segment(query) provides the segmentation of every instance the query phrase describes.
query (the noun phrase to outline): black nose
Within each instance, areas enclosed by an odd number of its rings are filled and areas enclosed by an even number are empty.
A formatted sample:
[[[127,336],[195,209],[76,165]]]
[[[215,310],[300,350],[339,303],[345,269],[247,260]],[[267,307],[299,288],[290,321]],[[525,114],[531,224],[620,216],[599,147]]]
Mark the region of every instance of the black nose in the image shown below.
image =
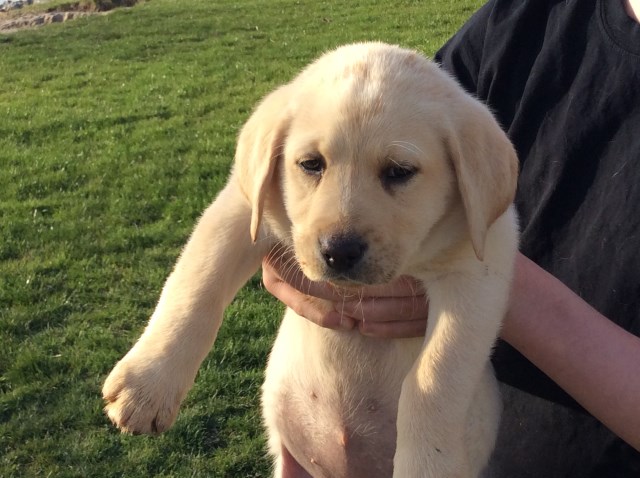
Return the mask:
[[[345,272],[353,268],[363,257],[368,247],[367,243],[363,241],[360,237],[350,234],[345,235],[339,235],[327,236],[319,238],[320,251],[328,267],[338,272]]]

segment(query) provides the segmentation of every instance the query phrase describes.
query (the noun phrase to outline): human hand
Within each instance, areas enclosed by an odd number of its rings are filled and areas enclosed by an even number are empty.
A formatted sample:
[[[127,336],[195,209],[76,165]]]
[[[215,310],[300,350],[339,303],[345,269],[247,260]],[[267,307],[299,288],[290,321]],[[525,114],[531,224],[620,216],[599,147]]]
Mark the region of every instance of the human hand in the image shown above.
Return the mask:
[[[381,338],[407,338],[424,336],[426,328],[428,311],[428,302],[424,289],[414,278],[403,276],[386,285],[366,286],[359,288],[338,288],[328,283],[310,281],[301,271],[292,256],[284,254],[269,254],[263,261],[263,282],[268,291],[299,315],[323,327],[340,330],[350,330],[357,327],[363,335]]]

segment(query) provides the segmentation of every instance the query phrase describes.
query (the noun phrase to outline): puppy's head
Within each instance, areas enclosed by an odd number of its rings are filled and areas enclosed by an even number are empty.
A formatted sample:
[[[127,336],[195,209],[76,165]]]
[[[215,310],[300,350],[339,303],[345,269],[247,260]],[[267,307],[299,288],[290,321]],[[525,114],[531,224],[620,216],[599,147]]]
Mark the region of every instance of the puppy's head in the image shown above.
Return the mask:
[[[326,280],[344,285],[386,283],[401,274],[410,273],[412,265],[449,246],[470,243],[477,257],[482,260],[487,230],[513,200],[517,168],[514,150],[486,108],[463,92],[459,86],[436,66],[417,53],[382,44],[361,44],[344,47],[323,56],[288,85],[269,96],[252,116],[241,136],[236,159],[255,212],[251,232],[255,235],[265,199],[276,186],[285,214],[276,222],[287,234],[301,268],[311,280]]]

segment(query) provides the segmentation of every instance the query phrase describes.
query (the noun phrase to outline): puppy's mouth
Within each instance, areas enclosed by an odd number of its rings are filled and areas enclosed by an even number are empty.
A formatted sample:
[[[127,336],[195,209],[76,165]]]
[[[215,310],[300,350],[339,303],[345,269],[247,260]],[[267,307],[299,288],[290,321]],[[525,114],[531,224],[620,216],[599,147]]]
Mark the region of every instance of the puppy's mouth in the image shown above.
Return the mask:
[[[342,289],[357,289],[369,285],[374,285],[378,284],[378,281],[369,280],[358,275],[353,277],[345,275],[334,276],[328,273],[325,277],[324,281],[328,282],[337,288]]]
[[[337,287],[347,289],[355,289],[364,286],[374,286],[387,284],[396,278],[396,274],[382,269],[377,264],[372,260],[362,264],[359,268],[353,270],[345,273],[338,273],[323,266],[322,280],[328,282]]]
[[[303,260],[298,261],[301,270],[309,280],[317,282],[328,282],[337,289],[354,290],[367,286],[371,286],[384,285],[392,281],[396,278],[396,274],[383,271],[374,264],[364,264],[359,268],[346,272],[337,272],[317,261],[313,261],[313,266]]]

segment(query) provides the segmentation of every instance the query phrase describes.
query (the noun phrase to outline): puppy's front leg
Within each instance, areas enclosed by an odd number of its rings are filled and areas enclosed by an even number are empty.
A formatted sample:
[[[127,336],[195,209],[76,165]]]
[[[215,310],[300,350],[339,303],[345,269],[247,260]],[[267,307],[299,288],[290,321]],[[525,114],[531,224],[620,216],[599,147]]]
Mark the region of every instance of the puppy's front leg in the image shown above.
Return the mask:
[[[269,249],[265,240],[253,245],[250,236],[251,207],[239,188],[236,178],[232,177],[226,187],[204,213],[163,289],[159,302],[144,332],[136,344],[116,366],[108,377],[103,388],[103,395],[107,403],[105,409],[112,422],[123,431],[139,433],[156,433],[164,431],[174,422],[180,404],[193,383],[198,368],[213,344],[222,320],[223,312],[240,288],[258,268],[262,257]]]
[[[481,425],[469,422],[471,406],[485,409],[487,404],[473,402],[478,397],[491,401],[494,397],[479,394],[481,380],[492,379],[491,375],[487,376],[489,356],[507,306],[509,274],[500,278],[498,273],[489,278],[479,267],[477,271],[453,274],[426,285],[430,299],[429,324],[423,349],[403,384],[399,405],[397,428],[397,448],[394,460],[394,478],[471,478],[479,475],[489,456],[478,457],[471,453],[469,436],[479,436],[487,442],[486,450],[492,450],[497,424]],[[484,429],[473,430],[469,428],[480,426]]]

